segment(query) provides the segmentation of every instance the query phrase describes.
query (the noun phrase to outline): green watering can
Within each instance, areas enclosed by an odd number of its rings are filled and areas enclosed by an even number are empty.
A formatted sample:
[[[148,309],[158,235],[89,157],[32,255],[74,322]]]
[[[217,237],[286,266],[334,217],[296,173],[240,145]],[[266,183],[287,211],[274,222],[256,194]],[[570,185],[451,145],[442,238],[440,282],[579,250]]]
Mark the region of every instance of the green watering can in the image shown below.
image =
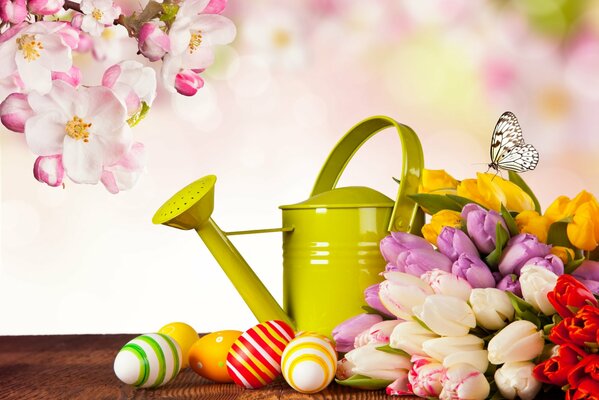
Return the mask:
[[[282,320],[301,331],[316,331],[330,336],[332,329],[342,321],[363,311],[365,288],[381,281],[380,273],[384,270],[385,262],[379,251],[379,241],[391,231],[419,231],[423,222],[423,215],[408,195],[417,193],[423,164],[422,148],[417,136],[412,129],[387,117],[378,116],[369,118],[355,125],[336,145],[321,170],[309,199],[296,204],[281,206],[283,228],[233,232],[223,232],[211,218],[214,205],[214,187],[217,177],[209,175],[192,183],[177,193],[162,206],[153,217],[153,223],[166,225],[184,230],[195,229],[253,313],[260,322],[273,319]],[[370,187],[335,187],[346,166],[356,151],[373,135],[387,127],[395,127],[401,140],[403,161],[402,173],[396,202]],[[227,236],[265,232],[283,232],[283,309],[276,301],[233,245]]]

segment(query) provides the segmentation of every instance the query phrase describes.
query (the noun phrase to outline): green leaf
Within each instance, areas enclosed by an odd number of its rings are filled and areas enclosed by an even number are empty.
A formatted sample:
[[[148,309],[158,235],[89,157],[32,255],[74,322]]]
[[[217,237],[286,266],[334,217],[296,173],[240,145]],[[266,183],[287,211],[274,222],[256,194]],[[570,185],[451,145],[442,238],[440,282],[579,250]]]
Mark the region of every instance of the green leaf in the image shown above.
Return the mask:
[[[510,181],[518,186],[526,193],[530,196],[533,201],[535,207],[535,211],[541,214],[541,209],[539,201],[530,188],[522,178],[515,172],[509,170],[509,181]]]
[[[162,6],[162,13],[160,17],[160,20],[166,23],[169,27],[173,23],[175,19],[179,9],[179,5],[170,3],[163,3]]]
[[[412,357],[406,352],[400,349],[398,349],[394,348],[387,344],[387,345],[376,347],[377,350],[388,353],[400,355],[408,358]]]
[[[516,222],[514,218],[504,205],[502,202],[501,206],[500,213],[503,218],[505,221],[509,231],[510,235],[513,236],[517,235],[519,233]]]
[[[483,209],[488,210],[488,208],[477,202],[467,198],[461,196],[450,194],[446,194],[446,196],[452,200],[460,206],[460,210],[466,205],[470,203],[473,203],[478,205],[483,208]]]
[[[420,325],[424,328],[432,332],[432,331],[426,324],[426,323],[416,316],[414,316],[416,315],[412,316],[413,320],[414,320]]]
[[[508,291],[504,292],[507,294],[514,308],[517,320],[525,320],[529,321],[533,323],[540,328],[542,324],[537,312],[534,307],[519,297],[512,293]]]
[[[568,223],[564,221],[558,221],[551,224],[548,233],[547,239],[547,243],[556,246],[562,246],[572,248],[574,248],[567,235],[567,227]]]
[[[498,265],[502,255],[503,249],[507,243],[510,237],[508,233],[499,221],[496,226],[496,246],[494,250],[485,258],[486,263],[492,268],[490,269],[495,269]]]
[[[378,390],[382,389],[386,387],[393,382],[392,380],[378,379],[371,378],[367,376],[358,374],[344,380],[335,379],[338,384],[355,388],[367,390]]]
[[[454,201],[445,195],[435,194],[423,193],[421,194],[415,194],[408,196],[413,200],[422,208],[426,210],[426,212],[432,215],[442,210],[451,210],[459,212],[463,208]]]
[[[149,105],[144,101],[141,108],[137,113],[130,117],[127,121],[127,122],[131,128],[132,127],[136,126],[139,122],[145,118],[147,114],[150,109]]]
[[[564,269],[564,273],[567,274],[571,274],[586,260],[585,257],[583,257],[578,259],[572,260],[565,265]]]

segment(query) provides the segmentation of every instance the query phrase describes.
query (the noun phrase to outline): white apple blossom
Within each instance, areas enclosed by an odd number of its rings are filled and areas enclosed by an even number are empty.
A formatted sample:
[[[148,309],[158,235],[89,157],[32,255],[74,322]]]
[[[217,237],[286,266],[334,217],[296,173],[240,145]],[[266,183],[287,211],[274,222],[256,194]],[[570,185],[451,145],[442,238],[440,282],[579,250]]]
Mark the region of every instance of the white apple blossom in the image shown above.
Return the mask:
[[[128,151],[132,143],[130,131],[126,123],[126,109],[110,89],[101,86],[75,88],[59,79],[52,83],[52,90],[45,96],[34,92],[29,94],[28,101],[34,113],[27,121],[25,127],[25,135],[28,146],[36,154],[43,156],[62,154],[62,161],[65,172],[73,182],[95,184],[100,180],[104,166],[113,165]]]
[[[111,0],[82,0],[80,8],[84,15],[81,24],[81,29],[93,36],[100,36],[106,25],[112,25],[115,19],[117,19],[121,11],[119,7],[114,5]]]
[[[111,88],[116,95],[126,106],[128,115],[135,114],[144,102],[149,106],[151,106],[156,96],[156,75],[153,69],[133,60],[127,60],[117,64],[113,65],[106,70],[102,79],[102,85]]]
[[[101,176],[101,181],[109,192],[115,194],[121,191],[131,189],[136,183],[138,179],[144,170],[145,162],[145,150],[142,143],[137,142],[133,144],[128,152],[115,163],[109,166],[105,166]]]
[[[0,79],[13,76],[17,72],[23,84],[25,91],[34,90],[43,94],[49,92],[52,86],[51,71],[68,72],[72,65],[71,49],[65,42],[59,32],[65,27],[63,23],[37,22],[32,24],[21,24],[13,27],[0,35]]]

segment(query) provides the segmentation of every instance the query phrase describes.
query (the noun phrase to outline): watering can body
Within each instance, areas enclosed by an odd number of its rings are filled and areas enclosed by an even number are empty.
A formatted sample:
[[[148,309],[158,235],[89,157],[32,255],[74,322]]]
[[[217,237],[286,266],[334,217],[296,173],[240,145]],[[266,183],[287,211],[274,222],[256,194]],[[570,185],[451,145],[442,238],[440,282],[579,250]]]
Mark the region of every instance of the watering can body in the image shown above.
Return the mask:
[[[423,221],[423,214],[408,196],[417,192],[423,163],[422,149],[417,136],[410,128],[387,117],[370,117],[355,125],[336,145],[321,170],[308,200],[295,204],[282,206],[283,228],[253,231],[223,232],[210,217],[212,213],[215,177],[207,176],[185,187],[164,204],[155,214],[152,222],[183,229],[195,229],[258,320],[262,322],[271,319],[285,320],[300,331],[315,331],[329,336],[338,323],[363,311],[365,289],[382,280],[385,262],[380,253],[379,241],[391,231],[419,231]],[[345,168],[357,150],[371,137],[385,128],[396,128],[401,141],[402,168],[396,201],[372,189],[365,187],[335,187]],[[269,232],[283,232],[283,290],[284,306],[280,307],[227,237],[233,234]]]

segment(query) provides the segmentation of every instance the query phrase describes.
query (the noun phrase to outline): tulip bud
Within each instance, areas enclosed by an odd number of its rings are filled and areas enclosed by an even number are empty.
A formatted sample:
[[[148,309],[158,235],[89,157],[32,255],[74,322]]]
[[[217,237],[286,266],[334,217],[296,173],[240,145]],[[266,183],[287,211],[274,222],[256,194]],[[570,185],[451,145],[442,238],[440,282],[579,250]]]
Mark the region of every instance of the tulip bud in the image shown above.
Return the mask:
[[[446,336],[460,336],[468,334],[470,329],[476,327],[476,320],[473,312],[471,308],[465,301],[455,297],[437,294],[434,294],[427,297],[422,305],[414,307],[413,311],[431,330],[439,335]]]
[[[456,194],[456,189],[459,183],[459,182],[444,170],[435,170],[423,169],[421,172],[421,180],[418,192],[421,193],[430,193],[432,192],[437,194],[448,193]]]
[[[448,257],[453,262],[457,260],[461,254],[466,254],[472,257],[479,258],[479,253],[475,245],[465,233],[460,229],[448,226],[443,228],[437,239],[437,245],[440,252]]]
[[[71,86],[76,87],[80,84],[81,80],[81,72],[79,68],[73,65],[67,72],[60,72],[52,71],[51,75],[53,80],[61,80],[66,82],[70,84]]]
[[[452,264],[451,272],[455,275],[467,280],[472,288],[482,288],[495,287],[495,279],[490,269],[478,256],[473,256],[466,254],[461,254],[457,260]]]
[[[29,105],[26,94],[20,93],[12,93],[6,97],[4,101],[0,105],[0,122],[8,129],[15,132],[24,133],[25,123],[29,117],[33,116],[33,111]]]
[[[503,275],[515,274],[519,275],[522,267],[531,259],[537,257],[544,257],[550,254],[551,247],[543,243],[539,242],[537,237],[529,234],[518,234],[509,240],[506,247],[503,252],[499,265],[499,272]]]
[[[15,24],[20,24],[26,19],[27,15],[26,0],[0,0],[0,21]]]
[[[468,364],[476,368],[479,372],[483,373],[487,370],[489,362],[488,359],[488,350],[473,350],[471,351],[460,351],[452,353],[446,356],[443,360],[443,365],[445,368],[449,368],[457,364]]]
[[[448,226],[458,228],[460,228],[462,224],[462,219],[459,212],[451,210],[445,209],[440,211],[439,211],[433,215],[430,222],[422,227],[421,231],[425,239],[429,242],[433,244],[437,243],[438,236],[444,228]]]
[[[401,355],[384,352],[376,349],[380,345],[374,344],[370,344],[352,350],[345,355],[345,358],[351,367],[351,375],[358,374],[364,375],[376,379],[395,380],[400,372],[406,372],[412,367],[409,358]]]
[[[175,82],[175,88],[179,94],[186,96],[194,96],[197,92],[200,89],[204,86],[204,82],[199,73],[195,72],[191,70],[186,69],[181,71],[176,75]]]
[[[514,274],[509,274],[504,277],[497,283],[496,288],[503,291],[508,291],[522,298],[521,285],[518,276]]]
[[[436,294],[441,294],[449,296],[456,297],[465,301],[469,300],[472,289],[470,285],[465,279],[442,270],[434,269],[436,270],[428,271],[421,276],[421,278],[424,282],[428,283]]]
[[[490,394],[490,386],[485,376],[469,364],[455,364],[447,370],[443,379],[443,388],[438,399],[442,400],[483,400]]]
[[[62,155],[54,155],[52,156],[39,156],[36,160],[34,164],[33,172],[35,179],[48,185],[54,187],[61,185],[64,177],[64,170],[62,162]]]
[[[405,251],[418,248],[434,250],[433,249],[432,245],[422,238],[418,236],[404,232],[391,232],[391,234],[382,239],[380,243],[380,250],[383,257],[388,263],[395,265],[398,255]]]
[[[166,32],[162,28],[166,25],[162,22],[153,20],[145,23],[140,28],[138,36],[138,46],[141,53],[151,61],[156,61],[162,58],[166,53],[170,51],[170,42],[169,37]]]
[[[418,356],[412,357],[413,366],[408,375],[408,379],[414,395],[427,398],[434,397],[438,397],[442,389],[442,378],[444,377],[446,370],[441,363],[437,362],[434,359]]]
[[[435,333],[425,328],[415,321],[405,321],[397,325],[393,330],[390,336],[390,347],[402,350],[411,355],[419,355],[423,356],[427,354],[422,349],[423,344],[425,341],[439,337]]]
[[[515,399],[517,397],[522,400],[533,400],[542,388],[542,383],[535,379],[533,375],[533,371],[535,364],[529,361],[521,362],[505,363],[501,368],[497,369],[494,375],[496,385],[503,397],[509,400]]]
[[[384,307],[380,300],[379,295],[379,284],[375,284],[370,286],[365,289],[364,294],[365,300],[368,305],[377,311],[383,314],[387,315],[391,315],[389,311]]]
[[[592,292],[595,294],[599,294],[599,262],[595,261],[586,260],[571,274],[582,283]]]
[[[541,312],[546,315],[554,315],[556,311],[546,295],[555,288],[558,279],[557,275],[543,267],[531,265],[525,265],[521,271],[521,275],[519,279],[521,286],[524,300],[533,306],[536,310]]]
[[[506,231],[508,231],[507,226],[503,218],[494,210],[487,211],[478,205],[470,202],[463,207],[461,215],[466,222],[468,234],[480,252],[484,254],[489,254],[495,249],[496,241],[496,235],[497,223],[501,224]]]
[[[385,272],[383,276],[387,279],[381,283],[379,289],[379,297],[384,307],[397,317],[401,319],[410,320],[413,315],[413,307],[422,304],[427,296],[433,294],[432,288],[422,280],[412,275],[400,272]]]
[[[476,336],[471,334],[457,337],[441,337],[427,340],[422,345],[423,351],[428,355],[439,361],[443,361],[449,355],[459,352],[483,350],[484,345],[484,341]]]
[[[438,269],[450,272],[452,264],[451,260],[444,255],[432,249],[418,249],[407,250],[398,255],[396,262],[397,267],[402,271],[415,276],[419,277],[426,272],[431,270]]]
[[[518,320],[511,323],[501,330],[491,340],[488,345],[489,361],[493,364],[497,365],[510,362],[530,361],[542,353],[544,345],[543,330],[537,330],[536,326],[529,321],[523,320]]]
[[[526,265],[534,265],[542,267],[547,269],[555,274],[559,276],[564,274],[564,264],[562,260],[557,256],[553,254],[549,254],[544,257],[536,257],[532,258],[526,262]]]
[[[487,288],[483,289],[473,289],[470,298],[470,304],[473,310],[478,325],[486,329],[494,331],[500,330],[513,320],[515,311],[507,294],[501,290],[493,288]]]
[[[382,321],[382,317],[375,314],[360,314],[347,320],[336,326],[332,332],[333,339],[335,340],[336,346],[336,350],[339,352],[347,352],[353,349],[355,340],[358,335],[375,324]]]
[[[64,0],[28,0],[28,7],[30,12],[34,14],[43,15],[52,15],[57,13],[62,9],[64,4]]]
[[[355,338],[354,344],[354,348],[360,347],[369,344],[378,344],[379,346],[389,344],[390,338],[391,333],[398,324],[402,322],[398,320],[387,320],[376,323],[361,333]]]

